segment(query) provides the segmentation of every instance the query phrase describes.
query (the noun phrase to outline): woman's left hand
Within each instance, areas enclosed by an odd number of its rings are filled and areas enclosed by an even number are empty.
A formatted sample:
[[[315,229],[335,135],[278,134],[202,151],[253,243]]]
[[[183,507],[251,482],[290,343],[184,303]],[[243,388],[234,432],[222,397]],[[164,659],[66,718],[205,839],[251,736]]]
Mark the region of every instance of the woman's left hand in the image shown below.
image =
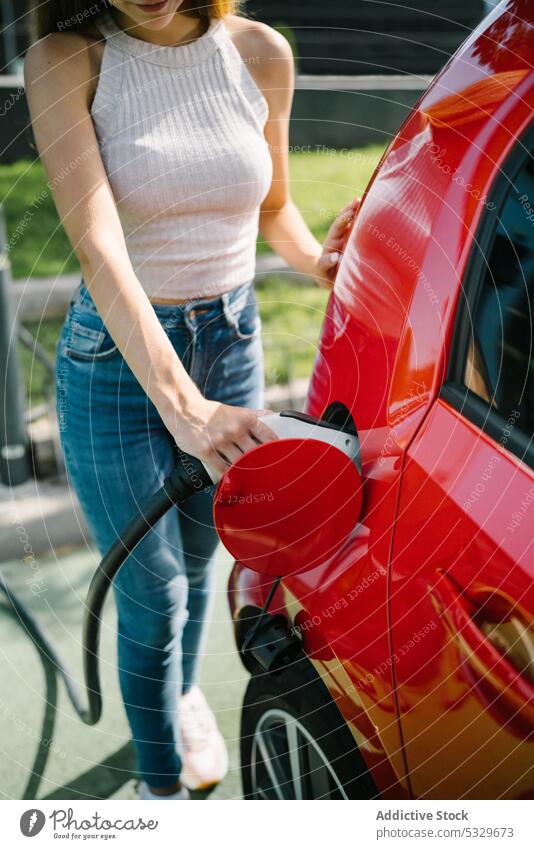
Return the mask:
[[[361,202],[361,198],[356,198],[340,212],[330,227],[323,246],[323,251],[317,261],[318,274],[314,278],[321,288],[332,288],[342,255],[348,230],[352,224]]]

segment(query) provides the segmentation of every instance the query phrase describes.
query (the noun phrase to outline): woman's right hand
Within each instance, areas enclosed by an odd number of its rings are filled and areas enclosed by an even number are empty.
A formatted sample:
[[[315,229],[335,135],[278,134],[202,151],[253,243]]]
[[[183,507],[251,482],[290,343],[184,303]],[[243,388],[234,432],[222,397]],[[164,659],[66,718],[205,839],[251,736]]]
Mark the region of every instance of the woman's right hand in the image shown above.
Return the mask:
[[[258,445],[278,438],[277,434],[261,421],[261,416],[269,414],[270,410],[257,410],[232,406],[208,400],[200,396],[187,404],[187,409],[177,414],[174,436],[179,448],[205,462],[218,473],[223,474],[240,456]]]

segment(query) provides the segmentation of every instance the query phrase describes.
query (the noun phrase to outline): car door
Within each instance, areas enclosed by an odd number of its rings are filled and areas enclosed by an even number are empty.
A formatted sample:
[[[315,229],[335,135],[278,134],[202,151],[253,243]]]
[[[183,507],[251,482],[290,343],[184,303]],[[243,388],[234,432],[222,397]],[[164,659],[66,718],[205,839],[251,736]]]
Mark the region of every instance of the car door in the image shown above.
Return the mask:
[[[408,449],[402,481],[391,566],[390,606],[392,625],[392,646],[398,703],[409,781],[416,798],[533,798],[534,792],[534,201],[533,132],[517,142],[501,170],[474,241],[455,321],[454,339],[446,381],[426,420]]]

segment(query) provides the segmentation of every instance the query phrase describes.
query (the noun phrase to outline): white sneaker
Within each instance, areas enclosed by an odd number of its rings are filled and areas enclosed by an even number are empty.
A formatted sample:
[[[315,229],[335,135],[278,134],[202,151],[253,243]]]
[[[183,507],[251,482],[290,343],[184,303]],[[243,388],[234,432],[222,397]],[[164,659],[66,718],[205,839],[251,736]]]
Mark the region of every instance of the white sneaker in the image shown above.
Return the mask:
[[[140,781],[138,788],[138,795],[140,800],[154,800],[158,801],[169,800],[186,800],[190,798],[187,788],[182,786],[180,790],[173,794],[167,795],[158,795],[153,793],[145,781]]]
[[[179,718],[182,746],[181,754],[182,762],[182,772],[180,777],[181,783],[191,790],[200,790],[209,788],[220,782],[228,772],[228,752],[223,738],[217,726],[215,717],[199,687],[195,686],[186,694],[181,697],[179,711]]]

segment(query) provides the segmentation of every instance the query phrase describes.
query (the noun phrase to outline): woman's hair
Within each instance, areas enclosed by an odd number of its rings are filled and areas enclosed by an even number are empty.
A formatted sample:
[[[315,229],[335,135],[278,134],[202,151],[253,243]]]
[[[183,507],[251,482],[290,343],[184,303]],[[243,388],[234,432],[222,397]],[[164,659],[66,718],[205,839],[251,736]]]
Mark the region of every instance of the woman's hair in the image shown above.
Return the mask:
[[[30,37],[33,42],[54,31],[82,31],[89,22],[112,5],[106,0],[30,0]],[[202,18],[223,17],[224,15],[238,12],[241,0],[186,0],[179,9]]]

